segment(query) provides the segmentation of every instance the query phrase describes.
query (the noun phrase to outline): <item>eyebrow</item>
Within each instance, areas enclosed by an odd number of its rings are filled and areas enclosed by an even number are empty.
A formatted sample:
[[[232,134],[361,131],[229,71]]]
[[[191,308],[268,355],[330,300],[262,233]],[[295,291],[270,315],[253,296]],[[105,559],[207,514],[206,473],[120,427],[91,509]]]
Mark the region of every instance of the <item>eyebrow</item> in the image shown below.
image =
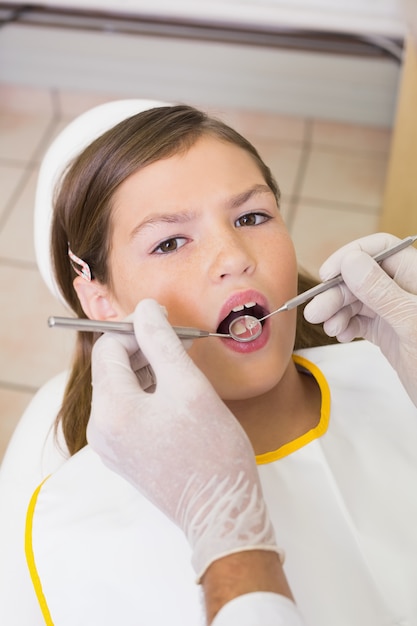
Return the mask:
[[[226,204],[229,209],[233,209],[237,208],[242,205],[254,196],[266,193],[273,194],[272,190],[268,185],[264,184],[257,184],[249,189],[228,199]]]
[[[144,229],[160,223],[179,224],[185,223],[195,219],[195,211],[179,211],[181,212],[169,213],[157,213],[144,220],[133,229],[130,236],[132,239]],[[229,198],[225,202],[226,209],[230,210],[235,209],[247,202],[250,199],[255,196],[266,193],[273,194],[273,193],[269,186],[265,184],[256,184],[251,188]]]
[[[155,214],[148,218],[144,220],[133,229],[129,237],[132,239],[139,233],[147,228],[160,223],[179,224],[185,223],[191,221],[195,218],[195,213],[192,211],[182,211],[174,213],[159,213]]]

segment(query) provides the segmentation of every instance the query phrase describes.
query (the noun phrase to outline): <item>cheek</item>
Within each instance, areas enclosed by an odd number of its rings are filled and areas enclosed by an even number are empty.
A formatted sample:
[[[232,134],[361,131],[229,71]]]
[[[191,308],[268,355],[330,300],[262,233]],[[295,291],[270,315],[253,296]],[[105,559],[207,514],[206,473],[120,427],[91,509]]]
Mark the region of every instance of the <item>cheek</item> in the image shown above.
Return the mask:
[[[289,236],[282,236],[282,233],[280,238],[272,238],[265,244],[263,254],[264,264],[263,263],[264,274],[268,273],[271,292],[275,294],[277,307],[282,305],[285,301],[296,295],[297,289],[297,284],[298,270],[295,250],[292,241]]]
[[[186,325],[185,320],[193,304],[192,294],[188,295],[190,282],[189,275],[184,278],[185,284],[177,277],[173,280],[173,272],[162,270],[158,267],[156,272],[154,266],[148,267],[146,263],[142,263],[135,269],[131,266],[127,272],[121,264],[114,264],[113,287],[114,302],[120,316],[124,317],[132,313],[139,302],[146,298],[152,298],[167,309],[170,323],[174,325]]]
[[[164,286],[159,275],[157,282],[152,275],[145,267],[139,267],[135,268],[133,264],[128,262],[124,263],[119,259],[112,264],[112,290],[115,308],[118,308],[126,316],[133,312],[137,304],[142,300],[146,298],[152,298],[156,300],[161,304],[166,304],[161,300],[161,296],[164,292]]]

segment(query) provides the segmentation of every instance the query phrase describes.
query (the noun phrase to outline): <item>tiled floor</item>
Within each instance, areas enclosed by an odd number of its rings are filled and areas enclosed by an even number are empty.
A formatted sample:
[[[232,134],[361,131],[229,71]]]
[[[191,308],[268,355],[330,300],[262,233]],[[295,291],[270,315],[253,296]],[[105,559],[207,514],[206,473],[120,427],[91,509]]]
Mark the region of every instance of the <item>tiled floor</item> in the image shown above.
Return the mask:
[[[0,312],[0,459],[19,417],[36,390],[53,375],[68,367],[73,339],[70,333],[49,330],[45,322],[50,314],[65,314],[63,307],[50,295],[37,270],[32,239],[32,215],[37,172],[44,152],[53,137],[75,116],[94,105],[114,98],[112,94],[65,93],[0,84]],[[390,129],[363,127],[311,119],[294,118],[239,111],[214,111],[253,141],[271,167],[281,187],[283,196],[282,210],[293,237],[301,265],[315,272],[328,253],[350,240],[377,230],[390,138]]]

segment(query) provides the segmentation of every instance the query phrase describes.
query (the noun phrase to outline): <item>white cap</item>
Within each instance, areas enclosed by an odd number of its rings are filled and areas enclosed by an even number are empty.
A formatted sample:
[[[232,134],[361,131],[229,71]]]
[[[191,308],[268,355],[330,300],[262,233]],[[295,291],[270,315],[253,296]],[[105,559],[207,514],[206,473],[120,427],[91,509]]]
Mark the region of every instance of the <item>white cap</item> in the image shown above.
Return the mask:
[[[123,120],[137,113],[156,107],[167,106],[167,103],[157,101],[137,99],[129,99],[109,102],[89,110],[73,120],[55,139],[44,156],[39,172],[35,198],[34,217],[34,239],[36,259],[41,274],[50,291],[67,306],[55,280],[52,269],[50,237],[53,211],[52,203],[55,186],[69,162],[80,153],[99,136]]]

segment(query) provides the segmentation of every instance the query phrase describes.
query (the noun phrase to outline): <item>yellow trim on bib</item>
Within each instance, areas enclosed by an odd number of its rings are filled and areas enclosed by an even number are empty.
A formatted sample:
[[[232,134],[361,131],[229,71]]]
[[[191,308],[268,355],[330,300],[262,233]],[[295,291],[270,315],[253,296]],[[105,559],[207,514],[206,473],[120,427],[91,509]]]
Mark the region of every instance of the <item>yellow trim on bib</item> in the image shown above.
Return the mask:
[[[298,355],[293,355],[294,362],[302,367],[312,374],[319,386],[322,400],[321,403],[320,420],[317,426],[290,442],[273,451],[262,454],[256,455],[256,463],[259,465],[270,463],[283,458],[298,450],[315,439],[319,438],[327,431],[330,415],[330,390],[327,382],[323,374],[317,366],[306,359]]]
[[[47,477],[37,488],[33,494],[29,504],[26,518],[25,537],[25,550],[26,558],[32,582],[45,622],[46,626],[54,626],[48,606],[44,595],[40,578],[36,566],[33,548],[32,538],[33,526],[33,519],[38,497],[42,486],[49,477]]]

